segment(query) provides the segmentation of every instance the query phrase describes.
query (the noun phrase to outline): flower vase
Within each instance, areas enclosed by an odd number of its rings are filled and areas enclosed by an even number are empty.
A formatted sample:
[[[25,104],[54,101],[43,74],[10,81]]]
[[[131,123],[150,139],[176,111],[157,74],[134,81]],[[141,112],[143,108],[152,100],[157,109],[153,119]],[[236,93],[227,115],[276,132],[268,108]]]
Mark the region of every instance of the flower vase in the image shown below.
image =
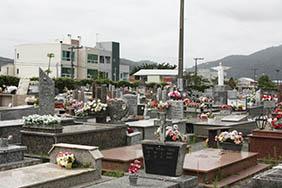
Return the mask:
[[[129,174],[129,184],[132,186],[136,186],[137,185],[138,175],[136,174]]]
[[[242,147],[242,144],[238,144],[227,142],[220,142],[219,144],[222,149],[225,150],[237,151],[241,151]]]

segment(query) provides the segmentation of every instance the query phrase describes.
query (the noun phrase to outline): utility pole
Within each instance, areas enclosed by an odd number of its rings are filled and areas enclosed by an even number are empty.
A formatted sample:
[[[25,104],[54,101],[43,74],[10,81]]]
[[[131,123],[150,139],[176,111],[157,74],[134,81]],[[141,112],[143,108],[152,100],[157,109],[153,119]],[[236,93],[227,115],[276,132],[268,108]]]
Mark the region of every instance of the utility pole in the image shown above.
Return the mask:
[[[198,66],[197,68],[198,64],[199,59],[200,60],[204,60],[204,58],[202,58],[196,57],[198,58],[194,58],[195,64],[195,70],[194,75],[197,76]]]
[[[279,78],[279,74],[280,70],[278,69],[275,70],[277,74],[277,85],[281,84],[280,83]]]
[[[179,54],[178,61],[179,59],[178,66],[178,76],[177,85],[180,91],[183,91],[183,70],[184,52],[184,0],[180,0],[180,20],[179,37]]]
[[[258,69],[256,68],[254,68],[250,70],[253,70],[253,78],[256,82],[256,74]]]
[[[72,47],[67,48],[71,50],[70,54],[71,58],[71,78],[74,79],[74,54],[73,56],[74,52],[74,49],[80,49],[84,47],[82,46],[70,46]]]

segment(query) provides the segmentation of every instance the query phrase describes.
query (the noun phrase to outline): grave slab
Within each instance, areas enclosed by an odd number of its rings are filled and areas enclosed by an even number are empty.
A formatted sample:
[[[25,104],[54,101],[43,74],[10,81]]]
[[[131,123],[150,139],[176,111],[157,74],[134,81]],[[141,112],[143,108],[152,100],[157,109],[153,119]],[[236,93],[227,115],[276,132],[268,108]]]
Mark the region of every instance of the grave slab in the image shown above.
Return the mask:
[[[252,186],[255,188],[278,188],[282,187],[282,173],[281,164],[276,167],[274,167],[274,168],[257,175],[253,177]]]
[[[206,149],[195,152],[186,155],[183,168],[184,174],[198,176],[200,183],[206,187],[212,187],[214,182],[217,177],[221,180],[217,183],[222,187],[229,185],[263,170],[267,169],[268,165],[261,164],[257,164],[257,153],[245,152],[235,152],[226,150],[214,149]],[[240,175],[236,178],[233,179],[229,177],[236,174]]]
[[[135,187],[142,188],[161,188],[159,187],[166,188],[178,188],[178,184],[174,182],[165,181],[161,180],[139,177],[138,179],[137,186]],[[96,185],[95,184],[95,188],[109,188],[113,187],[132,188],[131,184],[130,186],[128,176],[123,176],[125,177],[114,179],[116,180],[109,181]]]
[[[33,188],[45,188],[50,187],[55,188],[70,187],[81,184],[86,182],[95,181],[92,174],[96,171],[94,170],[96,169],[86,168],[67,170],[58,166],[59,165],[48,163],[41,164],[22,168],[21,168],[0,172],[0,180],[1,188],[14,188],[18,187]]]
[[[130,146],[120,147],[107,150],[102,150],[101,153],[102,153],[104,157],[102,160],[102,169],[105,170],[117,170],[125,172],[127,172],[129,167],[130,163],[136,159],[143,161],[143,158],[142,147],[139,143],[138,145],[134,145]]]

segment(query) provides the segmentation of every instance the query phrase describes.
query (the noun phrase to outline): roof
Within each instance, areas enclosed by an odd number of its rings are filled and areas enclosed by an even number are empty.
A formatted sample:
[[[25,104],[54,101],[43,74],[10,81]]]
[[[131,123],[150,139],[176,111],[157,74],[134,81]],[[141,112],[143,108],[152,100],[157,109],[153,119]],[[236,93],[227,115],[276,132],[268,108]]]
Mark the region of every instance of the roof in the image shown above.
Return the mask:
[[[242,77],[237,80],[241,81],[245,81],[252,82],[256,82],[256,81],[250,78],[244,77]]]
[[[142,69],[140,70],[133,75],[135,76],[174,76],[178,75],[178,70],[164,69]]]

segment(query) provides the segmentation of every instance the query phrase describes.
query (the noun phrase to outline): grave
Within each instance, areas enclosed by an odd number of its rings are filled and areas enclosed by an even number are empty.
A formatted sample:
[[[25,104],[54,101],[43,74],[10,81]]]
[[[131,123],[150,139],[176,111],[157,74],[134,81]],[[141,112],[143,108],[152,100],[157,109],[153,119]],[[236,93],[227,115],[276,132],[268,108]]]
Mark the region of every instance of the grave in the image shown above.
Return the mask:
[[[92,92],[92,98],[98,100],[98,99],[101,100],[102,103],[107,103],[107,86],[105,85],[100,86],[98,85],[94,82],[92,86],[93,91]],[[95,115],[96,122],[99,123],[106,123],[107,121],[107,112],[104,111],[98,115]]]
[[[97,146],[102,149],[124,146],[126,145],[126,132],[127,128],[125,124],[111,124],[87,123],[80,125],[74,125],[64,126],[62,133],[48,133],[32,131],[21,130],[22,138],[22,144],[27,146],[27,151],[26,156],[30,156],[35,157],[44,158],[48,159],[48,152],[51,148],[53,144],[60,143],[78,144],[82,145]]]
[[[154,134],[159,126],[159,125],[157,122],[158,119],[148,119],[144,120],[140,120],[138,121],[126,122],[126,123],[129,127],[135,129],[139,132],[141,132],[142,138],[142,140],[149,139],[156,139],[156,138],[155,134]],[[172,125],[177,124],[179,129],[181,133],[185,134],[186,132],[186,124],[185,120],[180,120],[174,119],[171,121]]]
[[[26,146],[20,146],[9,144],[10,139],[1,137],[3,138],[0,138],[0,171],[7,170],[20,167],[28,166],[41,163],[40,162],[40,160],[36,159],[28,158],[24,158],[24,153],[26,150],[27,149]]]
[[[214,187],[215,182],[217,187],[224,187],[239,181],[255,174],[263,170],[268,169],[269,165],[257,163],[257,153],[245,152],[235,152],[226,150],[214,149],[206,149],[198,151],[192,153],[186,154],[184,162],[183,170],[183,174],[187,175],[198,176],[198,179],[201,186],[208,187]]]
[[[129,116],[136,116],[137,114],[137,95],[131,94],[125,94],[124,96],[123,94],[123,99],[127,102],[129,110],[128,113]]]
[[[281,159],[282,155],[282,145],[281,147],[282,139],[282,130],[259,130],[255,129],[257,130],[253,130],[252,134],[248,135],[249,137],[249,151],[252,152],[257,152],[259,158],[270,159]]]
[[[177,119],[182,120],[184,117],[184,110],[183,101],[181,100],[173,100],[169,101],[170,104],[171,105],[168,111],[168,115],[167,115],[169,119]]]
[[[16,94],[19,95],[27,95],[28,93],[29,86],[30,82],[30,79],[28,78],[21,78],[19,82],[18,87]]]
[[[54,115],[54,106],[55,90],[55,86],[54,81],[50,78],[48,76],[40,67],[39,70],[39,114],[42,115],[50,115],[48,114]]]
[[[127,146],[123,147],[114,148],[106,150],[102,150],[101,153],[102,153],[104,157],[102,160],[102,169],[106,171],[120,171],[127,172],[130,165],[134,160],[139,159],[137,160],[143,161],[143,158],[142,147],[139,143],[138,145]]]
[[[278,166],[276,166],[272,169],[266,171],[257,175],[252,178],[252,184],[251,184],[253,188],[278,188],[282,187],[282,175],[281,177],[282,171],[282,167],[280,163]]]
[[[116,99],[111,99],[107,102],[108,106],[107,108],[109,116],[110,116],[110,123],[121,123],[123,118],[128,114],[128,107],[127,102],[120,98],[114,98]]]
[[[71,187],[78,186],[82,184],[93,182],[101,178],[101,170],[100,166],[102,156],[97,147],[75,145],[63,144],[54,145],[50,153],[51,162],[27,167],[10,170],[4,172],[0,172],[0,178],[1,188],[22,187],[30,187],[35,188],[50,187],[54,188]],[[61,167],[54,163],[55,158],[59,151],[65,151],[72,152],[75,156],[78,164],[87,164],[87,167],[81,167],[70,169],[66,169]]]
[[[21,105],[23,106],[7,107],[0,107],[0,121],[9,120],[21,119],[24,116],[26,116],[38,113],[38,108],[32,107],[34,106],[26,105]]]
[[[194,132],[197,137],[207,138],[208,136],[208,130],[209,128],[220,127],[225,127],[230,129],[228,130],[236,130],[243,133],[244,136],[246,136],[252,132],[256,127],[256,124],[254,120],[250,120],[235,122],[228,122],[219,120],[209,121],[211,122],[206,121],[202,121],[198,119],[191,119],[187,120],[188,125],[189,124],[192,124]]]

